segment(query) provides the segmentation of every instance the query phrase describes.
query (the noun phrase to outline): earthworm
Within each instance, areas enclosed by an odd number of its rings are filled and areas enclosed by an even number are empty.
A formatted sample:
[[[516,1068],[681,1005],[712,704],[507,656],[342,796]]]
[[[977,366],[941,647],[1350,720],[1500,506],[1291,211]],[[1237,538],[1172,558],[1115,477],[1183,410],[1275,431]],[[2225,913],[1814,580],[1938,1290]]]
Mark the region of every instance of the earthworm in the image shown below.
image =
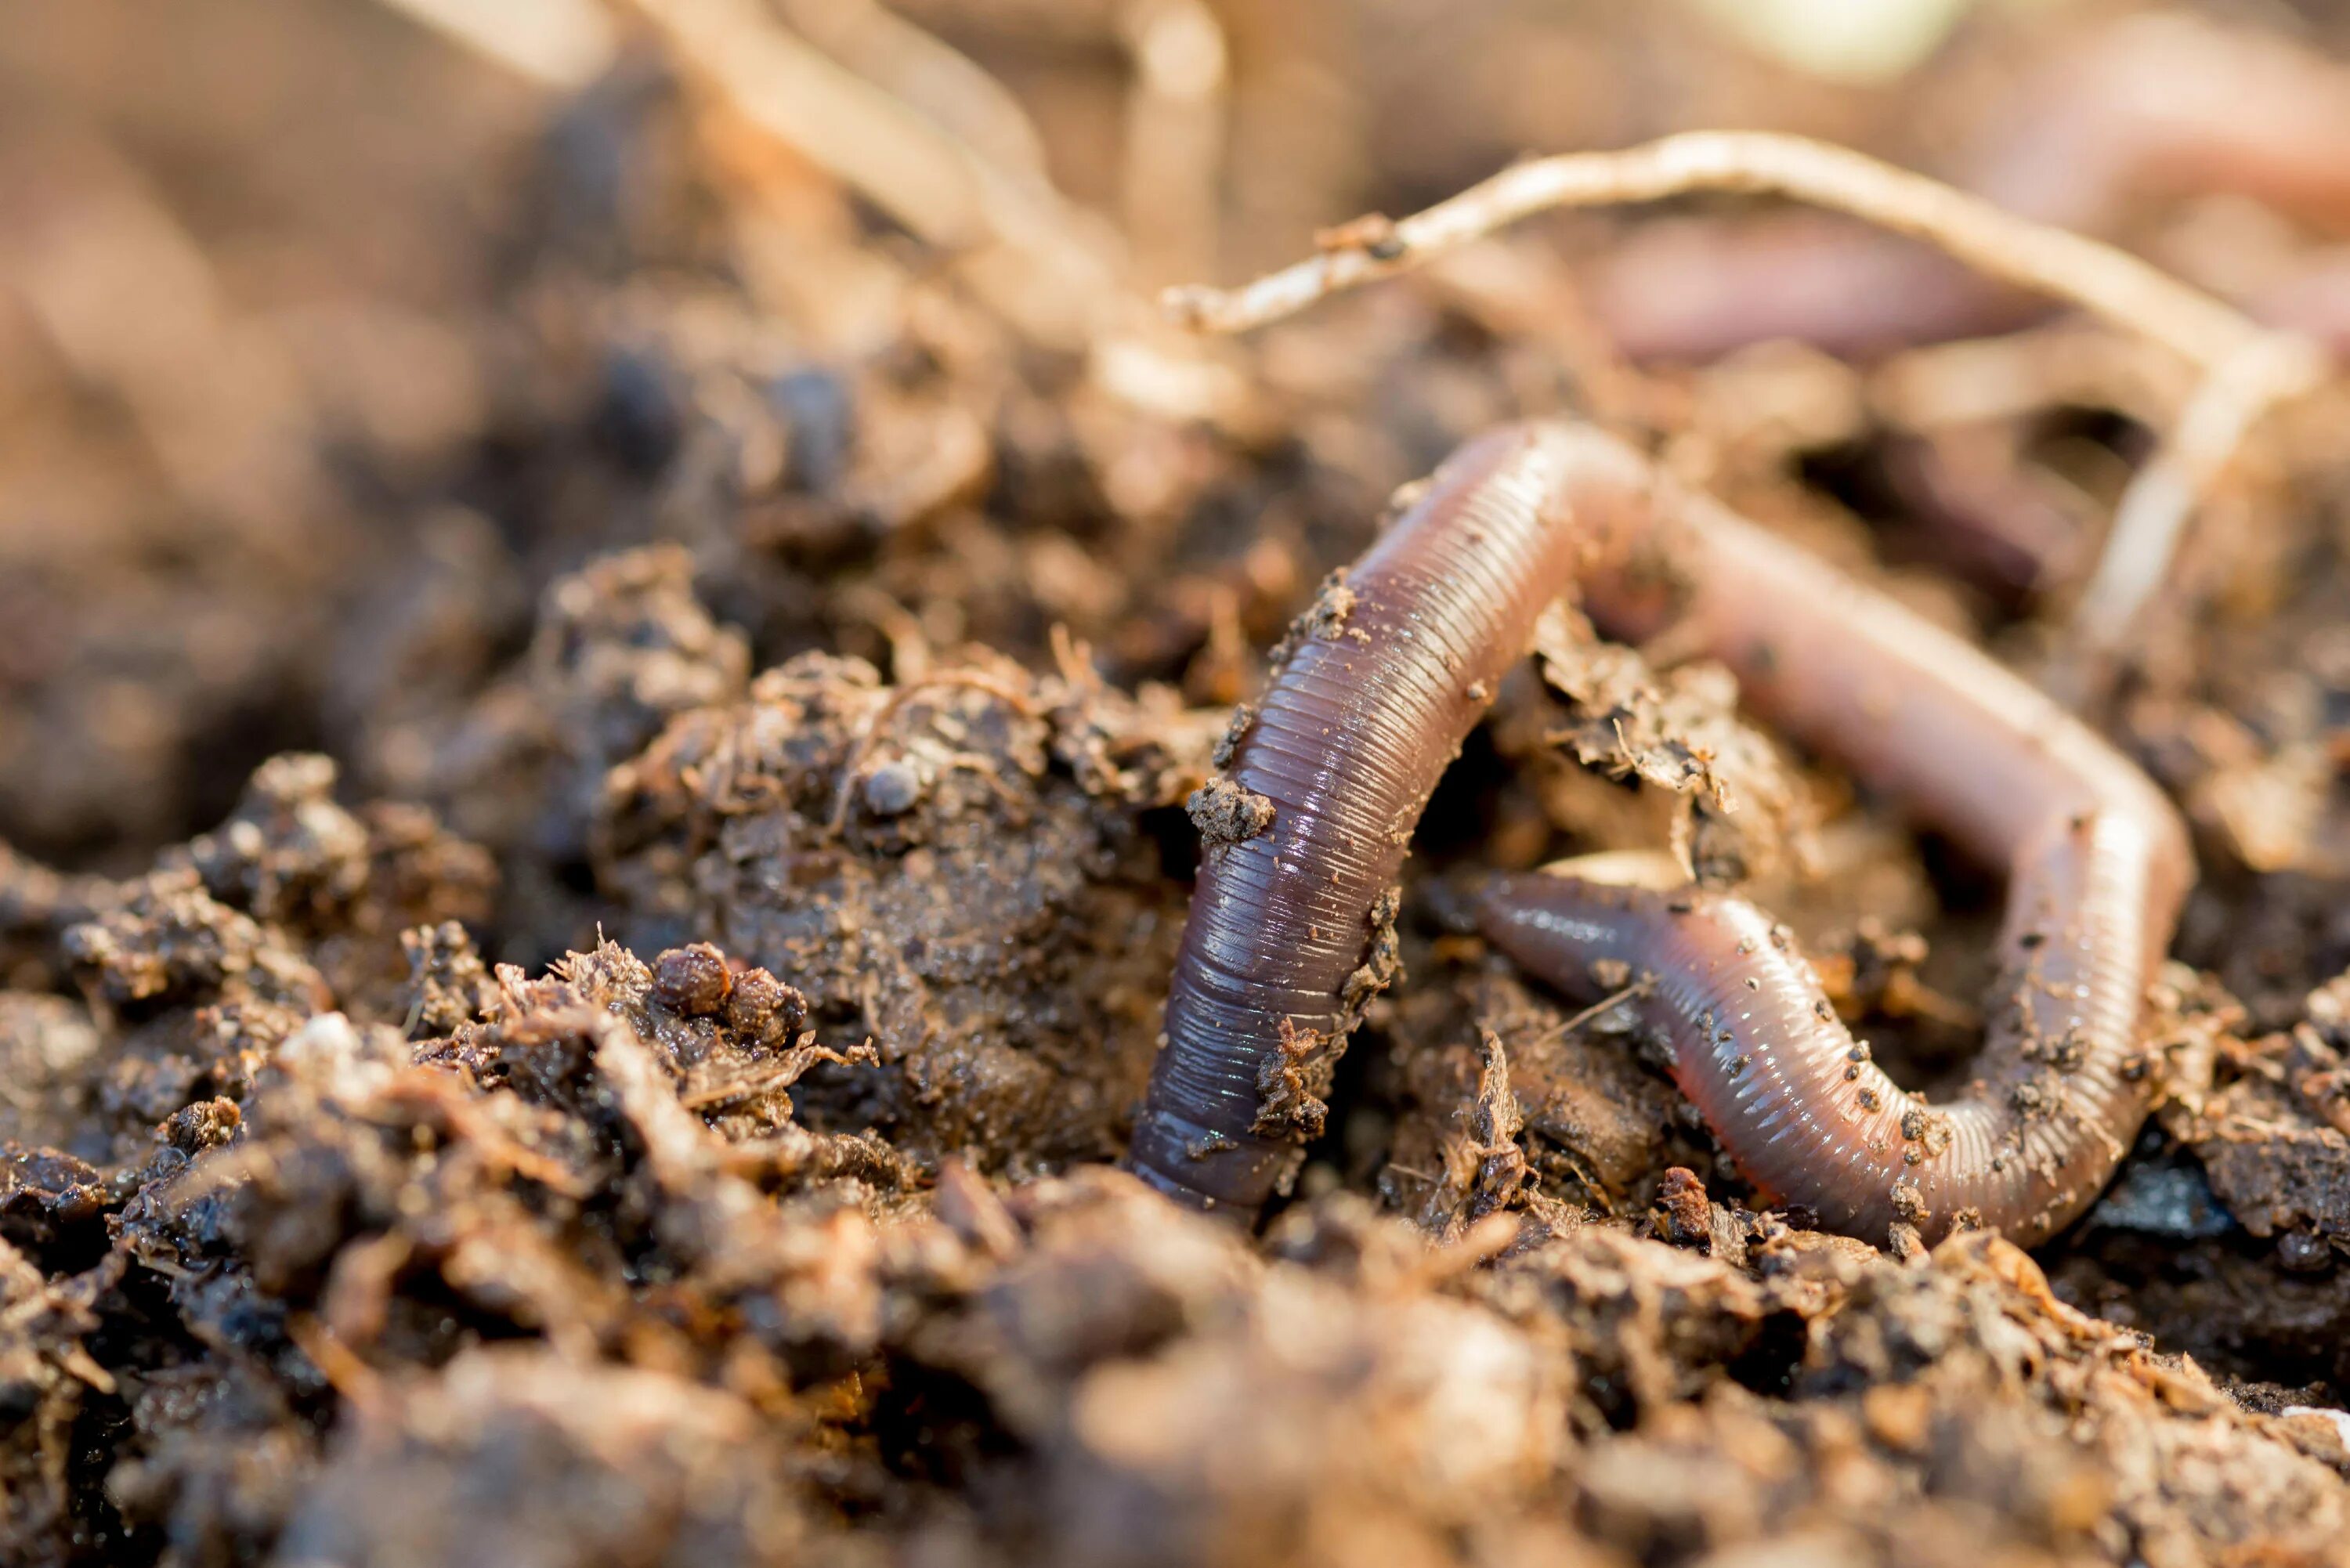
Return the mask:
[[[1990,658],[1701,496],[1675,489],[1625,444],[1586,427],[1544,421],[1488,432],[1454,453],[1404,514],[1294,631],[1259,708],[1237,721],[1225,776],[1194,799],[1212,828],[1169,999],[1166,1038],[1128,1158],[1149,1181],[1191,1202],[1253,1214],[1295,1165],[1299,1119],[1344,1033],[1392,968],[1391,886],[1428,795],[1552,599],[1571,587],[1607,634],[1636,642],[1678,622],[1737,673],[1753,707],[2010,876],[2004,980],[1977,1085],[1949,1105],[1929,1106],[1889,1083],[1837,1019],[1784,933],[1748,903],[1714,894],[1648,894],[1555,877],[1500,878],[1480,901],[1493,942],[1567,990],[1588,993],[1613,961],[1656,980],[1640,1007],[1671,1048],[1675,1075],[1733,1159],[1767,1193],[1863,1235],[1902,1219],[1929,1236],[1972,1219],[2030,1240],[2051,1232],[2092,1199],[2143,1120],[2147,1090],[2129,1066],[2143,992],[2194,871],[2182,824],[2154,784],[2086,727]]]

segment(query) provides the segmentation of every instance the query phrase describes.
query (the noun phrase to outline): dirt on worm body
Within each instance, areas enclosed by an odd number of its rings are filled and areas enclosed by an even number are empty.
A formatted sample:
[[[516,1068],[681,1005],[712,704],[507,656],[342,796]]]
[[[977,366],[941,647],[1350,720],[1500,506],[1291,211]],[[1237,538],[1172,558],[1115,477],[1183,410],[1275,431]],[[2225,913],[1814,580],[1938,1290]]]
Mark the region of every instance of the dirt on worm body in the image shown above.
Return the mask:
[[[1747,348],[1686,368],[1623,360],[1587,313],[1590,271],[1630,242],[1691,245],[1752,214],[1711,204],[1557,225],[1201,356],[1136,327],[1076,346],[1025,327],[983,256],[954,263],[743,119],[648,34],[573,86],[546,88],[390,8],[276,0],[158,13],[107,0],[0,26],[0,1560],[29,1568],[668,1564],[2025,1564],[2350,1562],[2350,655],[2343,409],[2318,399],[2245,461],[2096,718],[2187,809],[2203,869],[2148,1026],[2162,1104],[2100,1204],[2036,1255],[1989,1235],[1831,1237],[1745,1188],[1621,1008],[1578,1008],[1502,963],[1462,918],[1469,877],[1580,853],[1661,850],[1702,881],[1743,884],[1799,933],[1839,1008],[1905,1083],[1963,1083],[1998,886],[1737,712],[1734,682],[1669,645],[1611,649],[1562,617],[1509,680],[1424,820],[1347,1057],[1288,1063],[1273,1103],[1313,1140],[1296,1189],[1256,1234],[1178,1210],[1114,1168],[1148,1080],[1201,836],[1249,836],[1265,803],[1210,783],[1283,634],[1347,636],[1343,580],[1399,488],[1495,421],[1566,410],[1643,436],[1669,468],[2043,677],[2062,675],[2061,615],[2148,427],[2141,370],[2077,358],[2062,322],[2008,339],[2006,366],[2071,366],[2062,388],[1989,399],[1939,359]],[[1230,2],[1220,250],[1149,252],[1151,203],[1127,202],[1132,267],[1243,273],[1298,253],[1315,226],[1451,191],[1524,146],[1616,145],[1685,123],[1772,123],[1926,165],[1983,125],[2015,60],[2101,49],[2129,7],[1981,12],[1899,87],[1820,86],[1684,6],[1496,7],[1413,31],[1414,6]],[[1139,109],[1131,8],[913,0],[899,12],[1017,93],[1066,191],[1118,210]],[[2225,190],[2133,192],[2100,224],[2222,293],[2323,277],[2334,218]],[[2272,39],[2314,60],[2350,35],[2314,5]],[[823,36],[878,79],[910,58],[847,31]]]

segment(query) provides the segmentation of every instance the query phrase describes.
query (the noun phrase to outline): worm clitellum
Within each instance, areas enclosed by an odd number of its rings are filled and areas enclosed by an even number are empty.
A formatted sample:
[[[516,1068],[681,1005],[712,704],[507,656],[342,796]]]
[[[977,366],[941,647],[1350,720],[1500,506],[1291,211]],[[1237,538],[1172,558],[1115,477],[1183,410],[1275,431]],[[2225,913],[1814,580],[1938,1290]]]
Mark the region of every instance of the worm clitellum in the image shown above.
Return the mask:
[[[2194,870],[2182,824],[2154,785],[2089,729],[1976,649],[1700,496],[1674,492],[1627,446],[1589,429],[1542,421],[1473,440],[1298,628],[1258,711],[1239,722],[1226,776],[1200,797],[1210,840],[1169,1002],[1167,1036],[1130,1158],[1154,1184],[1195,1202],[1254,1212],[1291,1166],[1317,1070],[1389,967],[1392,883],[1427,797],[1551,598],[1572,587],[1607,634],[1637,641],[1677,622],[1737,673],[1755,710],[1856,773],[2010,878],[2001,980],[1978,1081],[1955,1101],[1929,1106],[1893,1085],[1837,1020],[1786,934],[1748,903],[1719,895],[1652,893],[1542,876],[1499,878],[1482,899],[1482,921],[1495,944],[1566,991],[1589,993],[1593,962],[1611,959],[1655,979],[1641,1007],[1669,1041],[1677,1078],[1742,1169],[1772,1197],[1813,1209],[1826,1225],[1876,1240],[1898,1219],[1932,1237],[1972,1219],[2031,1241],[2054,1232],[2094,1199],[2144,1119],[2147,1090],[2129,1070],[2143,994]]]

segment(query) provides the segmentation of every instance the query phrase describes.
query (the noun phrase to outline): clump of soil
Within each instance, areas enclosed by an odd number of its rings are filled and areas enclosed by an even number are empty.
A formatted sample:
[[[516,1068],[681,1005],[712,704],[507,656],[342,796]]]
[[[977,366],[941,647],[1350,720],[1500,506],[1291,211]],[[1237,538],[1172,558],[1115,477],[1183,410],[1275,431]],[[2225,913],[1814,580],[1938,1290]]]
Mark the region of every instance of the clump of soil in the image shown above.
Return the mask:
[[[1150,827],[1204,771],[1205,730],[1168,707],[1152,711],[1095,683],[1034,678],[1000,657],[940,666],[892,687],[861,660],[805,654],[758,677],[743,701],[687,711],[607,778],[595,826],[597,880],[619,906],[621,929],[653,940],[706,939],[737,958],[790,977],[819,1033],[867,1036],[884,1071],[812,1079],[805,1104],[820,1122],[881,1130],[926,1164],[958,1156],[986,1168],[1034,1173],[1076,1158],[1113,1158],[1148,1074],[1183,904]]]

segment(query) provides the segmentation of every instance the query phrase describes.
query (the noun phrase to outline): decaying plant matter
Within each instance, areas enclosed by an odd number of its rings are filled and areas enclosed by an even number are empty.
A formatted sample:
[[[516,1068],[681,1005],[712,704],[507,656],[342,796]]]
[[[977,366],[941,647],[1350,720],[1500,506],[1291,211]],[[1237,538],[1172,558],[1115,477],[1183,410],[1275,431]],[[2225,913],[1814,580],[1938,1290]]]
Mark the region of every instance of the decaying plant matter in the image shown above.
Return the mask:
[[[1899,86],[1821,88],[1672,5],[1350,9],[1316,0],[445,0],[173,7],[83,0],[0,26],[0,1561],[34,1567],[425,1564],[1625,1564],[2334,1562],[2350,1540],[2349,1100],[2349,588],[2341,410],[2309,355],[2329,276],[2328,33],[1986,5]],[[1840,1213],[1708,1122],[1662,965],[1595,952],[1559,987],[1513,962],[1486,895],[1560,859],[1672,883],[1642,919],[1763,919],[1724,970],[1800,950],[1806,1036],[1872,1043],[1832,1092],[1876,1094],[1899,1174],[1930,1173],[1983,1037],[2011,1024],[1989,958],[2043,951],[1999,1087],[2073,1114],[2073,1074],[2131,1074],[2048,1240],[2029,1213]],[[1118,1165],[1151,1148],[1150,1091],[1201,1043],[1169,998],[1218,892],[1365,782],[1393,794],[1344,898],[1290,933],[1315,989],[1263,1019],[1243,1108],[1295,1181],[1247,1227],[1189,1212]],[[1784,194],[1857,208],[2086,312],[2049,322],[1994,288],[1845,302],[1888,357],[1831,337],[1660,355],[1619,286],[1634,260],[1729,237]],[[1434,631],[1385,572],[1494,472],[1421,479],[1459,449],[1504,469],[1581,452],[1642,546],[1605,581],[1528,488],[1446,562],[1502,572],[1507,625],[1414,665],[1444,735],[1398,776],[1309,777],[1386,711],[1285,707],[1308,672],[1340,684]],[[2164,961],[2102,964],[2093,1033],[2067,1033],[2054,957],[2117,954],[2164,912],[2092,878],[2085,924],[2027,950],[2035,884],[1995,885],[2013,844],[1960,807],[2049,815],[2085,756],[2164,869],[2175,805],[2199,867]],[[2033,54],[2077,84],[2049,177],[2126,176],[2116,215],[1960,197],[1901,166],[1956,178],[2004,62]],[[1235,338],[1166,323],[1152,292],[1298,255],[1325,229],[1310,274],[1414,272]],[[1876,674],[1958,659],[2062,754],[1934,731],[1935,704],[1801,711],[1864,644]],[[1486,191],[1670,199],[1494,234],[1479,214],[1333,224],[1478,182],[1523,147],[1632,149],[1521,165]],[[2149,116],[2126,62],[2267,83],[2257,114]],[[1742,327],[1845,275],[1791,243]],[[1817,643],[1800,600],[1856,594],[1883,644]],[[1692,506],[1736,546],[1726,573],[1669,547]],[[1736,628],[1783,615],[1773,669]],[[2113,516],[2202,517],[2167,543]]]

